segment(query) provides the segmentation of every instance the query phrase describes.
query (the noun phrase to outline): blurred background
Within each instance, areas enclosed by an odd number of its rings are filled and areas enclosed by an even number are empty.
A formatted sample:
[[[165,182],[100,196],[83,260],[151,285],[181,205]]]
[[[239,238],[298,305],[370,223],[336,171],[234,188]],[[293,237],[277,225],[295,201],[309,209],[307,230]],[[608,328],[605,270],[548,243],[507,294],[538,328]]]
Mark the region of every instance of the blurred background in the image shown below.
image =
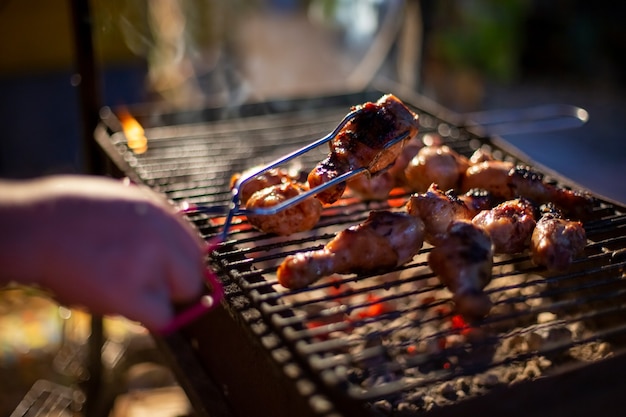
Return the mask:
[[[84,171],[82,140],[84,122],[79,88],[86,82],[78,75],[76,44],[83,40],[74,33],[76,4],[90,5],[89,35],[93,37],[98,74],[97,104],[112,107],[152,102],[175,110],[219,105],[233,108],[248,101],[342,93],[365,88],[376,76],[393,79],[456,113],[522,109],[550,104],[568,104],[588,110],[591,119],[584,126],[567,130],[502,134],[531,158],[601,195],[626,204],[626,64],[626,3],[605,1],[475,0],[120,0],[27,1],[0,0],[0,177],[25,178],[55,173],[78,173]],[[41,295],[12,289],[0,291],[0,379],[3,383],[0,416],[13,409],[31,383],[49,371],[59,349],[76,343],[76,314],[60,308]],[[117,331],[119,344],[127,343],[128,327]],[[133,328],[130,333],[146,333]]]
[[[536,160],[603,195],[626,203],[626,183],[620,180],[626,161],[626,141],[622,139],[625,123],[625,90],[626,6],[620,2],[563,0],[548,2],[536,0],[268,0],[158,1],[90,0],[95,51],[101,85],[100,104],[112,106],[159,101],[176,108],[225,103],[230,106],[250,100],[341,92],[365,87],[374,77],[383,75],[398,81],[458,113],[505,109],[517,109],[555,103],[579,106],[590,112],[590,122],[580,129],[503,136]],[[61,2],[4,0],[0,2],[0,125],[4,128],[0,144],[0,176],[21,178],[56,172],[81,172],[81,110],[77,90],[79,83],[71,1]]]

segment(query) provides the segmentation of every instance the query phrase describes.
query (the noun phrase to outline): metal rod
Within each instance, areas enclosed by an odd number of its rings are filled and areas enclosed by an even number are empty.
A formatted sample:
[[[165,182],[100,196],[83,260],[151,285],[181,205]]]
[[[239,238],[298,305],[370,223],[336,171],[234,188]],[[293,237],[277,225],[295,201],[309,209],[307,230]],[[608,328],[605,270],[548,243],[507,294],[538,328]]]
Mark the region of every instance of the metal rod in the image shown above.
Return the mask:
[[[80,144],[82,153],[82,168],[85,173],[100,175],[106,173],[103,153],[98,146],[94,138],[94,133],[99,121],[99,111],[102,105],[101,98],[100,74],[96,63],[92,32],[92,17],[89,0],[70,0],[72,16],[73,36],[75,54],[76,80],[75,84],[78,88],[79,99],[82,123],[82,139]]]
[[[105,173],[104,157],[94,138],[94,132],[99,120],[99,110],[101,106],[101,97],[100,80],[95,58],[92,31],[92,16],[89,0],[71,0],[70,5],[77,76],[78,81],[74,84],[78,86],[79,99],[82,123],[82,139],[80,143],[82,154],[82,171],[87,174],[100,175]],[[104,344],[103,317],[98,315],[91,315],[91,331],[87,344],[88,352],[87,367],[89,371],[89,378],[85,384],[86,397],[85,408],[85,415],[97,416],[109,414],[103,407],[102,389],[103,369],[101,352]]]
[[[330,140],[343,128],[347,122],[355,117],[359,110],[355,110],[348,114],[333,131],[324,137],[289,154],[272,162],[271,163],[248,174],[238,180],[232,191],[233,196],[226,217],[221,235],[222,240],[226,240],[232,220],[235,215],[247,215],[251,214],[260,215],[271,215],[276,214],[305,200],[329,188],[346,181],[355,176],[368,171],[368,167],[363,167],[349,171],[327,182],[271,207],[264,208],[240,209],[240,189],[244,184],[262,173],[274,168],[296,157],[301,155]],[[408,137],[408,132],[406,132],[385,144],[384,149],[387,149],[397,144]],[[213,211],[215,207],[209,207],[209,211]],[[202,211],[200,207],[197,208]]]

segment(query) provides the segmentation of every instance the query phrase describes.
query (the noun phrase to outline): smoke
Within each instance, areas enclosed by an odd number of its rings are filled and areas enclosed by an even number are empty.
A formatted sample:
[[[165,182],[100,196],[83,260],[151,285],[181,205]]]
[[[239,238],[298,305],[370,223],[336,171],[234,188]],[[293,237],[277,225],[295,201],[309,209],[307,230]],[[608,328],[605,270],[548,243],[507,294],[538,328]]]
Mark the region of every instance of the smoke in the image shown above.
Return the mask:
[[[175,109],[197,108],[217,102],[227,102],[238,96],[245,85],[238,70],[239,54],[234,41],[241,17],[249,7],[243,5],[244,0],[214,0],[210,1],[172,0],[156,0],[109,2],[97,1],[95,7],[99,20],[100,43],[105,49],[117,42],[123,43],[133,55],[145,61],[147,69],[144,89],[153,99]]]

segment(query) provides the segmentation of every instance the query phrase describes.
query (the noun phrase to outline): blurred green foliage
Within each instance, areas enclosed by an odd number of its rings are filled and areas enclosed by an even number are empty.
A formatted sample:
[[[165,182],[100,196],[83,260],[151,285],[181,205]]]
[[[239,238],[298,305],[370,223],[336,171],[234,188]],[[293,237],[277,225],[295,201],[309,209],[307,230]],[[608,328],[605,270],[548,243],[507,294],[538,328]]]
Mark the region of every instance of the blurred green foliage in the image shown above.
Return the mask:
[[[517,76],[521,47],[522,27],[530,5],[528,0],[441,0],[436,2],[436,7],[430,45],[433,56],[451,67],[461,69],[472,69],[498,81],[510,81]]]

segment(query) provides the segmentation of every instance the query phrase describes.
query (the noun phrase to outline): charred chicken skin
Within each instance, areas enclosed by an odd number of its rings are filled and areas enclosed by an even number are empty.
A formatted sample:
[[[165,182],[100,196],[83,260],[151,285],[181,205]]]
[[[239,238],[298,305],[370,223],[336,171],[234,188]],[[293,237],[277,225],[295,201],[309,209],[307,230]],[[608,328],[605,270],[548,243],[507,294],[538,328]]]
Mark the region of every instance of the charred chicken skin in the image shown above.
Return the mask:
[[[494,252],[512,254],[524,251],[528,246],[536,223],[534,211],[534,207],[528,199],[521,198],[506,201],[489,210],[484,210],[475,216],[471,221],[476,225],[484,229],[491,237],[494,247]]]
[[[444,285],[453,293],[453,299],[457,312],[470,320],[484,317],[489,313],[492,304],[489,298],[483,291],[484,287],[492,280],[493,251],[491,238],[486,231],[467,220],[456,220],[450,224],[445,238],[430,252],[428,260],[430,267]]]
[[[364,167],[372,176],[390,167],[401,152],[404,144],[416,135],[418,131],[418,116],[395,96],[388,94],[380,98],[376,103],[368,102],[359,106],[355,106],[352,110],[356,112],[354,117],[343,126],[337,134],[329,143],[330,151],[329,155],[314,168],[308,175],[308,183],[311,189],[327,182],[341,175]],[[347,185],[343,183],[316,194],[317,198],[324,203],[333,203],[341,197]],[[399,137],[404,137],[402,140],[395,142]]]
[[[462,181],[462,190],[468,190],[474,188],[482,188],[488,190],[497,198],[504,200],[508,200],[523,196],[537,204],[553,203],[569,214],[577,218],[584,218],[592,211],[594,200],[590,195],[580,192],[554,186],[544,181],[543,175],[525,166],[520,165],[516,166],[512,162],[493,160],[489,160],[470,166],[467,170]]]
[[[287,288],[295,289],[304,287],[323,277],[336,273],[341,274],[370,272],[375,271],[384,271],[403,264],[411,260],[419,251],[423,244],[424,223],[420,219],[401,212],[381,211],[373,211],[363,223],[349,228],[340,232],[320,250],[304,252],[288,256],[280,265],[277,271],[277,277],[280,284]]]
[[[469,166],[469,160],[445,145],[434,145],[421,148],[417,154],[410,162],[405,170],[408,185],[413,191],[420,192],[425,192],[432,183],[437,183],[440,188],[444,190],[453,189],[458,189],[460,180]]]
[[[532,234],[531,243],[531,259],[537,265],[544,266],[549,270],[558,271],[565,270],[571,265],[572,261],[583,254],[586,244],[586,233],[581,222],[564,219],[560,211],[551,204],[546,204],[543,209],[543,213],[536,226]]]
[[[411,196],[406,206],[407,212],[413,216],[421,218],[425,225],[424,240],[433,245],[436,245],[442,242],[448,232],[448,229],[451,223],[459,219],[469,220],[476,214],[468,205],[451,190],[445,192],[438,187],[438,185],[433,183],[425,193],[416,193]],[[471,198],[466,196],[468,202]]]
[[[267,233],[271,233],[284,236],[303,231],[312,229],[318,222],[322,212],[322,205],[317,199],[309,198],[297,204],[281,211],[275,214],[248,214],[247,216],[251,225],[258,229]],[[307,189],[304,185],[294,181],[288,181],[267,187],[253,193],[247,201],[245,205],[246,209],[263,208],[269,208],[295,197]]]

